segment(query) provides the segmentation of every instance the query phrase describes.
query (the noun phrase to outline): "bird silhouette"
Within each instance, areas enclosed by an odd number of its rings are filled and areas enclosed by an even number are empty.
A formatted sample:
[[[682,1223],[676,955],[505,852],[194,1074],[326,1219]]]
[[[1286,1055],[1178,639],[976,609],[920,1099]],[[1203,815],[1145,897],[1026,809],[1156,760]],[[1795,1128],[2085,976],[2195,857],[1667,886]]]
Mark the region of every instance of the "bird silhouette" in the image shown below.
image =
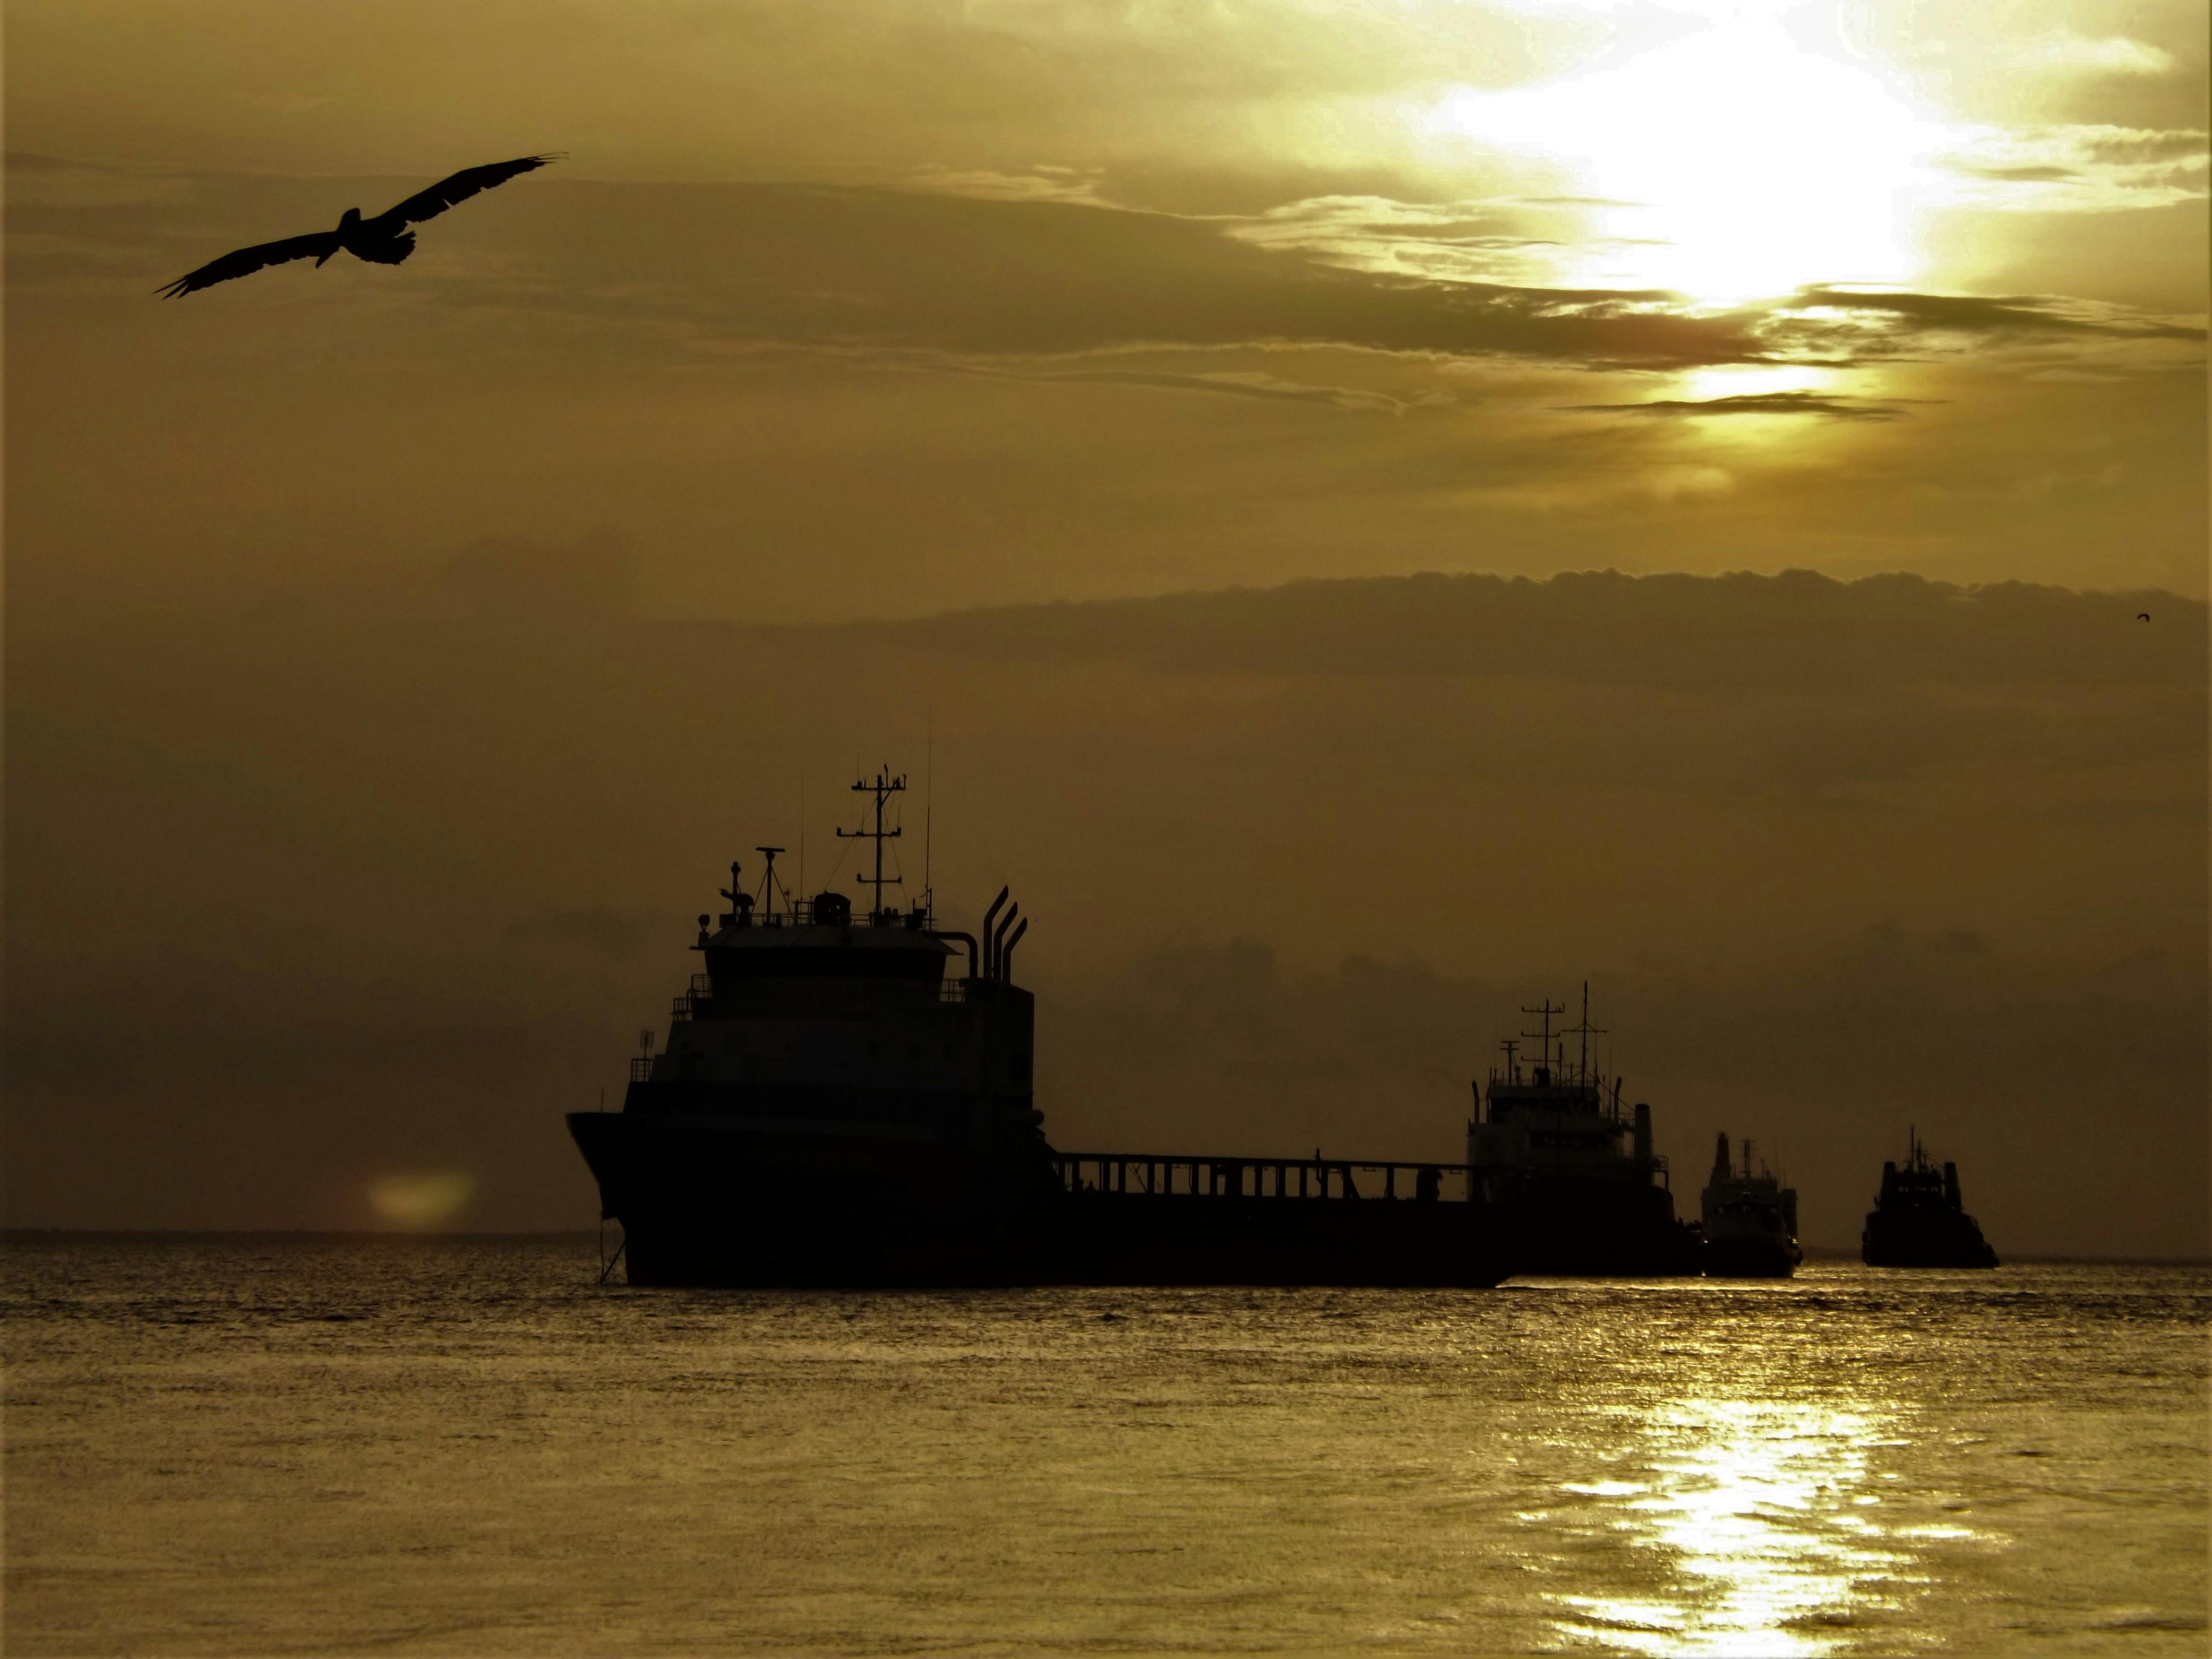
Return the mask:
[[[2150,619],[2149,613],[2138,613],[2138,619],[2148,623]]]
[[[466,168],[411,196],[375,217],[363,218],[356,207],[346,210],[336,228],[239,249],[216,259],[157,290],[161,298],[178,297],[277,264],[312,256],[318,268],[342,249],[363,260],[392,265],[405,261],[416,246],[416,236],[407,227],[432,218],[477,194],[562,157],[559,152],[524,157]]]

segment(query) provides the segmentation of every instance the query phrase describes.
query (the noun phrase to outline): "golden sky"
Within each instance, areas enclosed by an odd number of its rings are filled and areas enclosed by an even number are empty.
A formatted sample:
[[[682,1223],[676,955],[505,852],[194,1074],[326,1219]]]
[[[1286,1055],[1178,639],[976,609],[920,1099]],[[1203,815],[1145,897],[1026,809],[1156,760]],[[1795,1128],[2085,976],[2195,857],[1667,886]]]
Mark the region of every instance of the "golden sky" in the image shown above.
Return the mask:
[[[179,547],[264,576],[266,560],[210,545],[343,523],[372,563],[404,545],[612,524],[640,538],[653,609],[814,619],[1410,569],[1888,569],[2203,593],[2204,19],[2197,4],[1451,3],[613,3],[333,6],[31,1],[10,8],[10,253],[18,395],[100,479],[109,533],[182,489],[193,510],[161,514]],[[571,157],[439,220],[405,267],[295,265],[166,307],[137,304],[155,284],[236,245],[319,228],[471,162],[555,148]]]
[[[685,971],[681,931],[732,848],[795,836],[797,784],[831,799],[853,762],[919,765],[934,726],[948,905],[1028,884],[1048,1103],[1097,1141],[1128,1100],[1204,1091],[1238,1144],[1343,1136],[1437,1157],[1499,1018],[1589,973],[1643,1021],[1663,1147],[1729,1127],[1802,1152],[1808,1218],[1840,1240],[1902,1121],[1869,1054],[1908,1060],[2000,1221],[2054,1248],[2202,1249],[2207,16],[2197,3],[1127,3],[592,0],[310,6],[216,0],[19,0],[9,9],[7,293],[10,932],[17,1136],[10,1212],[40,1220],[291,1225],[363,1220],[363,1192],[467,1192],[486,1224],[565,1225],[589,1200],[551,1111],[586,1099]],[[294,264],[171,302],[152,290],[224,251],[373,213],[461,166],[556,149],[568,157],[431,221],[404,265]],[[2072,1212],[2006,1113],[2059,1136],[2094,1090],[2117,1091],[2126,1133],[2075,1148]],[[159,1054],[105,1054],[94,1010],[129,987]],[[1285,1073],[1255,1059],[1253,1031],[1320,1044]],[[2146,1163],[2195,1172],[2148,1205],[2124,1197]],[[1184,983],[1212,1047],[1146,999]],[[1739,1004],[1755,1061],[1712,1060]]]

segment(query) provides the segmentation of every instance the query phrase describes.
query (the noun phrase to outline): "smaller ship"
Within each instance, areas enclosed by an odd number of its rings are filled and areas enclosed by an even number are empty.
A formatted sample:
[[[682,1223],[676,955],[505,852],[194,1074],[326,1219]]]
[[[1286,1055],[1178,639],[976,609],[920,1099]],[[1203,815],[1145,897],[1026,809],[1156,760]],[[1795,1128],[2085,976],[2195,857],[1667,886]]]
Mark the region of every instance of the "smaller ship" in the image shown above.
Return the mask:
[[[1741,1168],[1732,1161],[1729,1137],[1724,1131],[1718,1135],[1714,1165],[1701,1199],[1704,1239],[1702,1249],[1703,1272],[1708,1277],[1790,1277],[1802,1261],[1802,1253],[1796,1238],[1796,1193],[1784,1186],[1762,1165],[1754,1170],[1751,1141],[1743,1141]]]
[[[1984,1237],[1974,1218],[1963,1210],[1956,1164],[1946,1161],[1939,1170],[1917,1137],[1917,1130],[1909,1130],[1908,1158],[1903,1164],[1885,1161],[1881,1190],[1874,1210],[1867,1215],[1862,1245],[1862,1258],[1870,1267],[1985,1268],[1998,1266],[1998,1258]]]

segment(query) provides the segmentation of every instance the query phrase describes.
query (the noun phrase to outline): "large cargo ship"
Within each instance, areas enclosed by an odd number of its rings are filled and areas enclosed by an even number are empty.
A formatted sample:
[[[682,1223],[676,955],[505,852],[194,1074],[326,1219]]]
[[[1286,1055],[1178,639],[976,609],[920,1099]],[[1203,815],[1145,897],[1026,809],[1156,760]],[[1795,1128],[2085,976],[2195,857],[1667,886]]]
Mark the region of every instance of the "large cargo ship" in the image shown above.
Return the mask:
[[[1909,1130],[1907,1158],[1903,1164],[1885,1161],[1881,1185],[1875,1209],[1867,1215],[1861,1253],[1865,1263],[1877,1267],[1985,1268],[1998,1266],[1998,1258],[1984,1237],[1973,1216],[1964,1212],[1956,1164],[1945,1161],[1938,1170],[1913,1130]]]
[[[1803,1258],[1796,1236],[1796,1192],[1784,1186],[1763,1165],[1754,1167],[1752,1141],[1742,1141],[1741,1166],[1732,1159],[1727,1133],[1717,1134],[1715,1163],[1701,1197],[1704,1273],[1710,1277],[1790,1277]]]
[[[630,1283],[777,1286],[1088,1283],[1495,1285],[1510,1268],[1463,1166],[1152,1152],[1060,1153],[1050,1146],[1033,1103],[1034,998],[1012,978],[1015,951],[1029,925],[1002,889],[975,933],[939,927],[927,890],[903,907],[885,902],[884,845],[901,836],[886,811],[906,784],[886,769],[854,786],[869,805],[857,837],[873,844],[866,910],[835,890],[794,896],[780,881],[771,846],[750,892],[733,863],[726,911],[700,916],[696,944],[704,968],[675,1001],[665,1046],[636,1057],[620,1111],[571,1113],[567,1124],[599,1186],[602,1217],[621,1223],[620,1257]]]
[[[1522,1012],[1540,1018],[1540,1029],[1501,1042],[1505,1063],[1474,1084],[1475,1111],[1468,1126],[1468,1166],[1479,1194],[1488,1202],[1519,1273],[1537,1275],[1679,1275],[1699,1271],[1697,1231],[1675,1216],[1666,1159],[1654,1152],[1651,1110],[1645,1102],[1622,1110],[1623,1079],[1598,1073],[1590,1064],[1589,1004],[1585,983],[1580,1024],[1554,1031],[1552,1020],[1565,1010],[1547,1001]],[[1535,1043],[1533,1060],[1520,1052],[1523,1042]]]

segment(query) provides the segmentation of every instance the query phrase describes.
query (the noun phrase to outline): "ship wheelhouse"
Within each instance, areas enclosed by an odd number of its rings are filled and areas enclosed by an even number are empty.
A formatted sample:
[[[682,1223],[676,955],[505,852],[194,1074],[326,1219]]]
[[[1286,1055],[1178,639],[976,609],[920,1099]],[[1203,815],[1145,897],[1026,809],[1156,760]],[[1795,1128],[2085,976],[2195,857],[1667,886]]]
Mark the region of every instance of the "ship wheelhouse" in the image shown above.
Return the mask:
[[[1476,1115],[1468,1124],[1468,1162],[1480,1178],[1495,1184],[1524,1176],[1569,1177],[1665,1187],[1668,1179],[1667,1161],[1653,1152],[1650,1107],[1642,1102],[1623,1111],[1623,1079],[1601,1074],[1589,1063],[1589,1038],[1604,1032],[1589,1024],[1587,984],[1580,1024],[1553,1030],[1550,1020],[1565,1011],[1547,1002],[1522,1012],[1541,1017],[1540,1030],[1504,1042],[1504,1065],[1491,1068],[1486,1085],[1475,1085]],[[1522,1041],[1535,1042],[1538,1059],[1531,1063],[1520,1052]],[[1577,1051],[1570,1056],[1564,1039],[1577,1036]]]
[[[1592,1065],[1590,1038],[1605,1034],[1589,1023],[1587,983],[1578,1025],[1554,1028],[1553,1019],[1566,1011],[1547,1001],[1522,1012],[1540,1018],[1540,1030],[1504,1042],[1504,1063],[1474,1085],[1475,1114],[1467,1126],[1470,1183],[1492,1206],[1525,1273],[1572,1274],[1675,1274],[1696,1271],[1695,1237],[1676,1218],[1666,1160],[1653,1151],[1651,1109],[1644,1102],[1624,1107],[1622,1079]]]
[[[700,915],[695,946],[705,966],[673,1003],[665,1049],[634,1060],[625,1113],[702,1115],[790,1133],[866,1133],[895,1139],[964,1144],[989,1121],[1030,1121],[1032,999],[1011,983],[1012,953],[1027,926],[1002,890],[986,918],[984,939],[937,927],[927,894],[904,908],[883,903],[882,842],[899,834],[882,826],[882,803],[903,781],[879,776],[875,828],[859,833],[877,842],[876,874],[860,878],[876,900],[862,911],[834,890],[798,898],[781,884],[774,861],[782,848],[760,848],[765,864],[753,891],[741,887],[742,864],[732,863],[727,912]]]

